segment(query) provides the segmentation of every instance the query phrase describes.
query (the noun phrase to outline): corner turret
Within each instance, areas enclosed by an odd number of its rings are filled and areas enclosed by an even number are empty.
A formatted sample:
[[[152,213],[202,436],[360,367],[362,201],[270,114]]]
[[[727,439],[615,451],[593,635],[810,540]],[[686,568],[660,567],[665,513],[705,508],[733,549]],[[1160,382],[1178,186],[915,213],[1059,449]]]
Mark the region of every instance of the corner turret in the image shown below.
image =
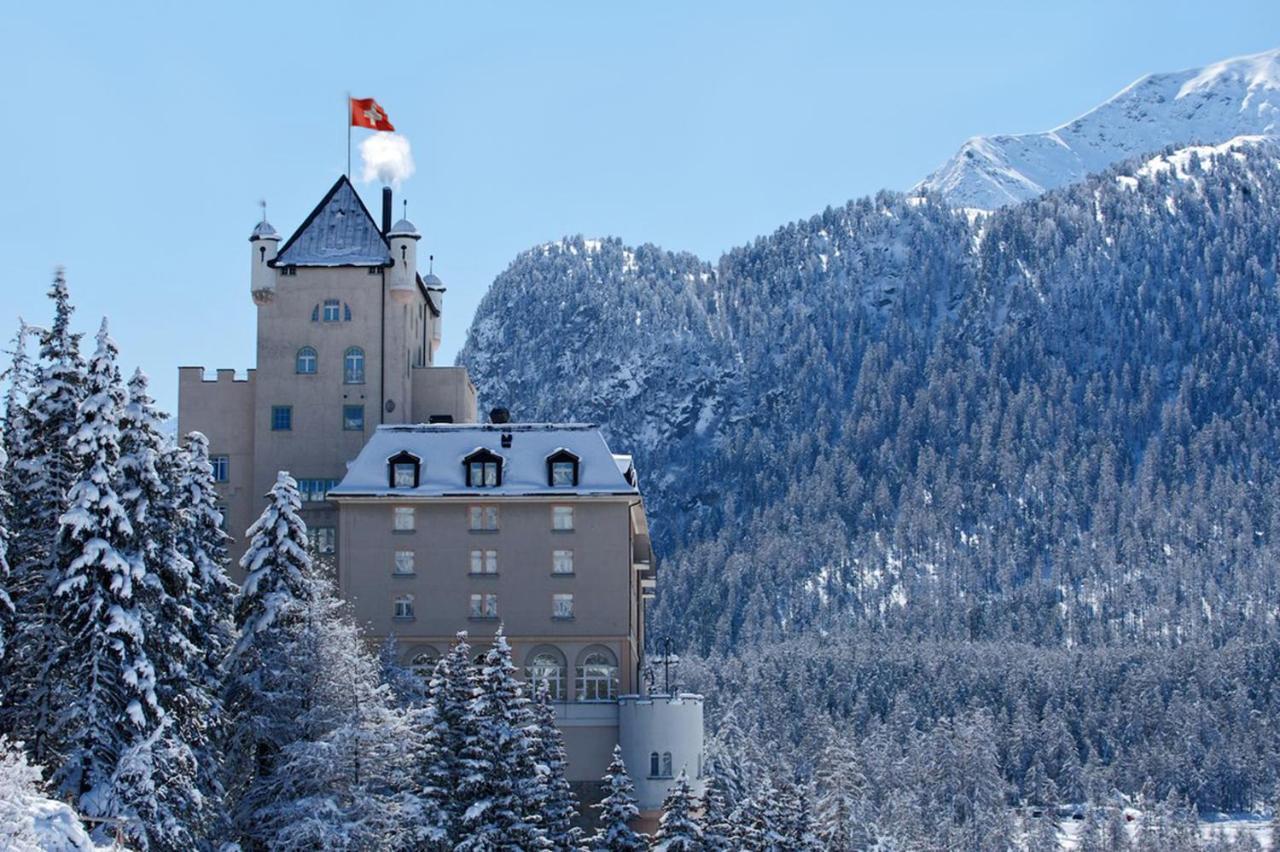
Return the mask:
[[[390,270],[388,292],[393,301],[403,304],[412,303],[416,291],[417,270],[416,255],[417,243],[422,236],[409,220],[402,218],[391,227],[387,234],[387,239],[393,264]]]
[[[255,304],[260,306],[270,302],[274,296],[276,273],[270,263],[276,259],[281,237],[266,219],[264,214],[264,218],[255,226],[249,238],[251,246],[251,294]]]

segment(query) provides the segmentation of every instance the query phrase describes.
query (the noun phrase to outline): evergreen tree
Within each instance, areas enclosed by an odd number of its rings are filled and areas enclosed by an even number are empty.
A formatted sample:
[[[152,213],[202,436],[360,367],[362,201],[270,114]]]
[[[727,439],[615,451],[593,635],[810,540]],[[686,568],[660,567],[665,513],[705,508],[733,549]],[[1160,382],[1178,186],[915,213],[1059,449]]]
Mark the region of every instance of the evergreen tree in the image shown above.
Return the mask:
[[[164,716],[157,699],[154,666],[147,653],[146,619],[140,603],[148,581],[144,567],[128,557],[136,536],[119,494],[122,486],[118,424],[126,396],[116,364],[116,350],[104,319],[87,373],[86,395],[79,408],[79,424],[70,444],[83,472],[67,493],[67,509],[59,520],[57,552],[65,558],[54,592],[64,644],[49,657],[45,668],[55,717],[50,739],[57,762],[53,778],[62,794],[74,799],[88,815],[137,820],[133,806],[113,784],[119,762],[128,749],[150,736]]]
[[[295,480],[282,470],[268,496],[268,505],[248,531],[250,543],[240,563],[247,576],[235,602],[235,622],[238,636],[226,664],[227,759],[224,768],[225,785],[232,803],[230,818],[233,834],[243,841],[264,847],[273,837],[258,820],[258,814],[272,805],[281,782],[282,749],[296,739],[295,717],[307,688],[306,676],[293,662],[305,633],[305,621],[318,591],[307,550],[306,528],[298,514],[301,504]]]
[[[467,808],[462,814],[461,839],[455,848],[460,852],[506,848],[529,850],[549,848],[537,809],[538,777],[528,736],[532,715],[521,684],[516,678],[509,645],[504,634],[499,630],[479,672],[470,711],[475,720],[475,730],[463,742],[462,757],[463,773],[457,794]]]
[[[598,827],[589,844],[590,852],[640,852],[648,847],[646,835],[635,832],[629,825],[640,814],[634,796],[634,786],[625,766],[620,746],[615,745],[611,762],[603,778],[605,794],[600,803],[592,807],[599,809]]]
[[[8,561],[8,542],[9,538],[8,519],[11,513],[11,506],[4,483],[0,479],[0,664],[2,664],[6,649],[6,636],[10,634],[13,615],[13,604],[7,589],[10,579],[10,571]],[[7,452],[0,444],[0,471],[8,466]],[[0,686],[0,707],[4,702],[4,689]],[[0,666],[0,674],[4,671]]]
[[[541,816],[541,826],[552,849],[562,852],[573,852],[581,847],[583,833],[575,825],[578,815],[576,799],[565,776],[566,758],[562,735],[556,723],[555,709],[547,686],[543,683],[536,686],[532,709],[533,721],[527,730],[537,778],[535,812]]]
[[[398,705],[403,708],[422,706],[426,700],[426,687],[421,676],[400,662],[401,651],[400,646],[394,634],[389,634],[380,646],[379,655],[380,676],[382,681],[390,687]]]
[[[707,780],[702,802],[703,843],[707,852],[728,852],[733,849],[734,828],[731,817],[731,813],[725,799],[725,781],[713,764]]]
[[[52,598],[64,560],[56,551],[60,519],[67,505],[67,494],[81,468],[72,443],[80,421],[80,406],[86,392],[85,366],[79,352],[80,336],[69,331],[73,310],[62,269],[57,270],[49,294],[55,310],[52,326],[40,333],[39,361],[31,372],[31,388],[20,401],[21,384],[12,385],[6,401],[6,437],[12,470],[8,496],[23,514],[11,532],[12,575],[9,588],[15,611],[14,634],[4,668],[8,697],[4,728],[29,745],[37,762],[51,764],[54,758],[47,747],[47,738],[54,725],[46,668],[50,659],[65,642]],[[19,354],[25,328],[19,331]],[[27,371],[15,368],[15,378]],[[16,355],[16,366],[26,356]]]
[[[701,828],[693,814],[694,801],[685,771],[683,767],[664,800],[658,830],[654,836],[651,849],[657,852],[700,852],[704,849]]]
[[[428,686],[427,708],[432,712],[422,720],[429,727],[431,748],[425,752],[419,770],[420,790],[437,796],[450,846],[461,841],[466,805],[461,796],[455,795],[463,781],[465,770],[462,757],[466,743],[478,735],[477,719],[471,711],[476,679],[466,632],[458,632],[448,653],[439,660]]]

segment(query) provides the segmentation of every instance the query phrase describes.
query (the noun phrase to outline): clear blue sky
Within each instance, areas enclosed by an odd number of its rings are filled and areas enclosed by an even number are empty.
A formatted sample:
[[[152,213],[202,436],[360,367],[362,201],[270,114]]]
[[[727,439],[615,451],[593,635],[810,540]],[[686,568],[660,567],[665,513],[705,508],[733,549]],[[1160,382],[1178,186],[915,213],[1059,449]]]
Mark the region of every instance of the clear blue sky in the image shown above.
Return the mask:
[[[0,333],[7,340],[19,314],[38,324],[49,316],[43,295],[54,264],[65,264],[84,330],[108,313],[125,361],[148,370],[163,406],[174,407],[178,364],[247,367],[253,363],[254,310],[248,294],[248,235],[264,196],[276,228],[288,235],[345,167],[344,92],[377,97],[413,145],[418,170],[402,193],[447,286],[445,361],[462,345],[474,308],[492,280],[521,249],[568,234],[608,235],[696,252],[707,259],[784,223],[881,188],[905,189],[947,158],[971,134],[1045,130],[1099,103],[1142,73],[1188,67],[1280,45],[1280,3],[988,3],[958,3],[560,3],[318,3],[12,3],[1,18],[0,160],[9,164],[0,220],[0,254],[5,258]]]

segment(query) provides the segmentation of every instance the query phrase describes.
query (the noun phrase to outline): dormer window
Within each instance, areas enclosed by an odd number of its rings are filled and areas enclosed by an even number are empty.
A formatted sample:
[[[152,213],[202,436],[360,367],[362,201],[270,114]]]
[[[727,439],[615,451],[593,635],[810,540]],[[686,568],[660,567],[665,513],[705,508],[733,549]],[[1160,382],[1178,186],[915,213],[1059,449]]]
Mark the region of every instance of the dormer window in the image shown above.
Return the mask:
[[[466,457],[463,462],[467,487],[496,487],[501,485],[503,460],[501,456],[486,449],[479,449]]]
[[[402,452],[389,459],[389,484],[391,488],[402,489],[417,488],[420,481],[421,462],[419,458],[407,452]]]
[[[565,449],[560,449],[547,457],[547,473],[549,487],[576,487],[579,483],[580,460],[578,456]]]

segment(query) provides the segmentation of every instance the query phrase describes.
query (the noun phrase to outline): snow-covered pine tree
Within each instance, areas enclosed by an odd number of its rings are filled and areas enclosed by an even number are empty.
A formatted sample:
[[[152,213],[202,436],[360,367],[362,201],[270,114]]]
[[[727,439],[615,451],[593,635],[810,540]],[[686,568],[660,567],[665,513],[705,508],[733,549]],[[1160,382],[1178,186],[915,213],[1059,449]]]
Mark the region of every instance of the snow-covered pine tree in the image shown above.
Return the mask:
[[[289,741],[282,742],[269,788],[271,795],[255,813],[252,836],[273,850],[309,850],[426,849],[445,837],[438,814],[429,809],[430,799],[417,798],[412,776],[420,734],[410,724],[408,715],[396,708],[389,688],[379,682],[377,664],[329,582],[317,577],[289,659],[298,673],[297,711]]]
[[[235,621],[238,637],[227,660],[224,701],[227,723],[227,734],[224,785],[229,797],[231,832],[239,840],[260,845],[268,843],[256,815],[275,800],[283,747],[298,738],[294,718],[306,693],[306,681],[294,662],[307,613],[316,589],[308,552],[305,526],[298,514],[302,505],[295,480],[286,472],[281,471],[269,494],[267,507],[247,532],[251,542],[240,562],[247,575],[235,602]]]
[[[80,335],[70,332],[72,308],[64,274],[58,269],[48,295],[54,303],[54,323],[39,334],[39,361],[31,370],[15,368],[15,378],[30,373],[31,387],[22,395],[21,384],[11,386],[6,402],[6,437],[12,473],[9,488],[10,499],[23,511],[12,528],[10,593],[15,607],[14,634],[3,670],[9,694],[2,727],[28,744],[37,762],[52,763],[45,741],[53,725],[45,666],[63,642],[50,600],[60,566],[55,550],[60,518],[66,506],[67,492],[81,467],[72,450],[72,436],[78,427],[80,404],[85,394],[85,367],[79,351]],[[28,327],[19,330],[18,353]],[[15,367],[26,358],[15,354]]]
[[[729,852],[734,849],[734,829],[731,819],[731,813],[725,799],[725,779],[716,772],[713,764],[709,774],[702,799],[702,811],[703,843],[707,852]]]
[[[700,852],[704,849],[701,827],[693,816],[694,800],[685,770],[682,768],[664,799],[658,830],[655,834],[651,848],[655,852]]]
[[[6,645],[6,637],[10,634],[14,611],[12,601],[8,591],[10,572],[8,561],[8,542],[9,538],[8,519],[11,513],[11,506],[3,478],[0,478],[0,665],[5,657]],[[8,465],[7,452],[0,444],[0,470],[6,469]],[[4,685],[0,681],[0,707],[4,702]],[[4,668],[0,668],[1,676]]]
[[[234,611],[237,589],[226,573],[229,537],[223,528],[224,520],[218,508],[218,500],[206,437],[201,432],[190,432],[179,450],[170,452],[165,466],[173,480],[175,503],[179,516],[176,546],[179,552],[192,565],[190,605],[193,611],[193,624],[201,637],[204,656],[203,678],[210,690],[215,692],[221,688],[221,668],[235,641]]]
[[[380,646],[378,659],[381,680],[390,687],[398,705],[403,708],[421,707],[426,700],[426,690],[423,678],[400,661],[401,651],[399,643],[394,634],[389,634]]]
[[[634,794],[634,786],[625,765],[620,745],[615,745],[611,761],[603,778],[605,794],[600,803],[592,806],[600,811],[597,819],[598,827],[589,844],[590,852],[639,852],[648,848],[648,837],[633,830],[629,825],[639,814]]]
[[[476,675],[471,659],[467,632],[458,632],[449,651],[438,663],[429,683],[427,703],[432,713],[423,720],[431,728],[430,749],[424,752],[424,761],[419,768],[419,788],[425,794],[438,796],[443,814],[450,847],[461,840],[465,804],[462,797],[453,794],[461,785],[465,772],[462,756],[466,743],[478,734],[477,719],[472,712],[471,705],[475,690]]]
[[[147,654],[156,669],[156,694],[167,718],[160,729],[132,748],[117,789],[145,799],[137,808],[152,849],[187,849],[209,832],[218,810],[219,790],[211,725],[216,697],[205,676],[204,625],[195,622],[198,609],[192,562],[177,548],[181,523],[173,449],[160,430],[160,416],[148,391],[146,376],[138,369],[128,382],[128,398],[120,419],[121,501],[135,534],[128,556],[143,577],[136,594],[143,620]]]
[[[866,791],[867,780],[861,769],[861,761],[857,750],[842,743],[833,743],[823,750],[817,775],[819,794],[816,804],[817,837],[829,848],[861,848],[870,845],[873,834],[864,823],[867,817]]]
[[[75,800],[86,814],[96,817],[133,818],[112,784],[123,753],[155,731],[163,715],[156,696],[154,667],[147,654],[144,613],[139,604],[146,578],[142,567],[128,558],[135,534],[119,494],[123,482],[119,466],[119,420],[126,396],[116,364],[116,349],[104,320],[97,337],[97,349],[88,366],[85,397],[79,407],[79,424],[70,444],[82,472],[67,492],[67,508],[60,518],[56,551],[63,560],[53,598],[64,643],[47,659],[46,668],[54,726],[50,735],[51,751],[57,758],[53,778],[61,794]]]
[[[9,383],[5,397],[3,422],[0,426],[0,722],[5,704],[6,683],[12,679],[4,663],[7,637],[12,637],[15,615],[13,596],[9,591],[14,579],[8,561],[8,547],[12,531],[24,523],[23,517],[30,507],[17,505],[13,499],[13,493],[25,491],[17,476],[18,466],[9,462],[22,455],[29,439],[25,409],[25,401],[30,386],[29,365],[25,350],[25,343],[28,332],[23,322],[15,338],[11,365],[0,376]]]
[[[499,848],[533,850],[550,848],[536,810],[538,778],[527,734],[532,718],[528,700],[516,676],[509,644],[500,628],[479,672],[470,711],[475,718],[475,730],[464,743],[462,752],[463,774],[457,793],[465,808],[456,852],[477,852]]]
[[[14,743],[0,735],[0,850],[46,850],[52,852],[107,852],[107,846],[97,846],[93,843],[78,814],[66,804],[47,797],[43,791],[41,767],[30,763],[20,743]]]
[[[560,852],[572,852],[581,848],[583,832],[575,825],[578,815],[576,799],[565,776],[566,758],[562,735],[556,723],[555,711],[547,684],[541,683],[534,686],[533,722],[528,731],[532,755],[538,775],[537,811],[541,816],[541,824],[551,848]]]

